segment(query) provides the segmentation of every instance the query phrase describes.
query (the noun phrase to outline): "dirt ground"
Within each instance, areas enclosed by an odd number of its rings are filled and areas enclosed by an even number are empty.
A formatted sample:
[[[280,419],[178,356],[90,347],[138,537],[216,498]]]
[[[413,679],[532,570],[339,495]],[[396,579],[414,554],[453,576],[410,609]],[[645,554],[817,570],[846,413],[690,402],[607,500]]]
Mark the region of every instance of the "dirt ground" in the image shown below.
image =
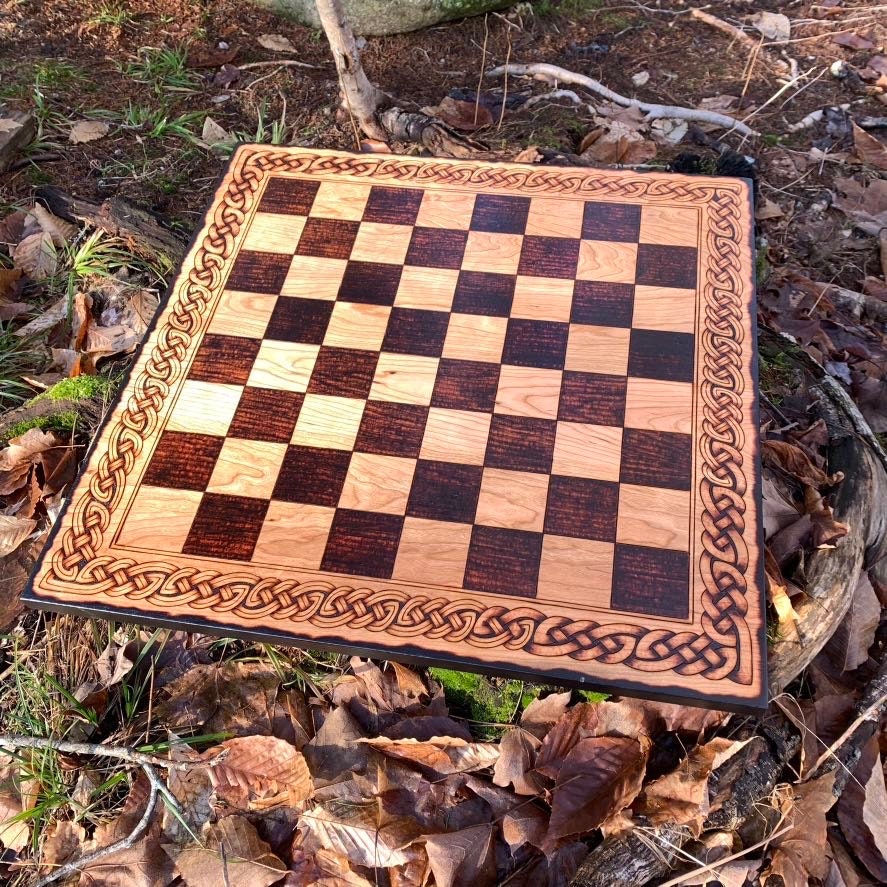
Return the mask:
[[[885,593],[860,557],[842,592],[854,602],[841,630],[761,720],[501,681],[435,669],[420,672],[319,653],[20,611],[18,596],[112,391],[121,378],[173,268],[81,226],[42,234],[31,210],[40,188],[52,187],[93,202],[119,196],[149,211],[160,226],[186,242],[200,220],[235,140],[359,150],[354,125],[339,109],[338,83],[323,34],[235,0],[0,0],[0,124],[9,109],[34,114],[37,135],[0,179],[0,516],[26,527],[0,565],[0,733],[99,743],[117,750],[111,762],[81,747],[59,754],[34,745],[17,757],[0,751],[0,882],[29,887],[74,859],[132,835],[142,814],[150,825],[126,847],[85,869],[83,887],[320,884],[329,887],[568,884],[589,849],[620,845],[660,881],[706,884],[717,861],[722,884],[794,887],[885,883],[884,729]],[[873,433],[872,448],[887,440],[887,13],[873,0],[795,0],[791,3],[718,0],[698,8],[742,32],[741,39],[694,17],[689,3],[648,0],[540,0],[407,35],[367,38],[361,54],[370,78],[406,109],[442,107],[441,115],[480,143],[477,156],[751,176],[755,181],[757,280],[761,331],[784,332],[850,395]],[[768,533],[768,641],[777,651],[828,615],[806,583],[809,560],[862,534],[838,512],[825,425],[784,338],[761,350],[762,440],[775,444],[765,468],[783,494],[780,530]],[[726,112],[756,130],[752,137],[696,123],[672,134],[574,87],[575,98],[548,96],[553,84],[483,75],[504,62],[555,64],[641,101]],[[771,767],[737,820],[716,817],[745,772],[755,779]],[[792,29],[785,42],[762,36],[751,18],[758,13],[787,15]],[[601,783],[591,764],[604,750],[634,775]],[[25,237],[49,237],[52,268],[42,268],[19,248]],[[47,388],[60,397],[82,396],[67,413],[28,399]],[[10,456],[21,430],[22,409],[38,437]],[[566,760],[584,779],[578,792],[558,769]],[[612,869],[582,884],[623,884]],[[713,761],[737,755],[720,784]],[[158,766],[170,796],[151,793]],[[243,864],[233,874],[220,847]]]

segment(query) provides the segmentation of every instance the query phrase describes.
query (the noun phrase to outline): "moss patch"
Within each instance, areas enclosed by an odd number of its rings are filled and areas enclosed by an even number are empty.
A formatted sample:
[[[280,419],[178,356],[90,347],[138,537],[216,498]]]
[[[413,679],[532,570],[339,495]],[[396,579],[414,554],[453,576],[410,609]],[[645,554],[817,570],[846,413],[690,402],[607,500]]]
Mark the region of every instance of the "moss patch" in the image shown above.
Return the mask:
[[[73,410],[66,410],[62,412],[47,416],[38,416],[16,422],[3,431],[3,440],[9,440],[18,437],[35,428],[45,431],[51,430],[60,432],[69,433],[73,431],[77,423],[78,413]]]
[[[73,378],[67,378],[62,380],[32,399],[29,403],[45,400],[59,401],[68,400],[76,402],[96,398],[104,398],[110,395],[115,386],[112,380],[104,376],[96,375],[84,375]]]

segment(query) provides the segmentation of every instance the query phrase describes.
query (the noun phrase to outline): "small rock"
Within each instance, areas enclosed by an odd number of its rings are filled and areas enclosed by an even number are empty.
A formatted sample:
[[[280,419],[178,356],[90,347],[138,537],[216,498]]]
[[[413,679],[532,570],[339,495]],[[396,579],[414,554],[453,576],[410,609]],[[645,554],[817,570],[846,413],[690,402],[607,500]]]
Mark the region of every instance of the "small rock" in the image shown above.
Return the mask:
[[[847,77],[849,72],[846,63],[842,60],[835,60],[830,67],[830,72],[832,76],[838,79],[843,79]]]
[[[643,70],[633,75],[631,79],[633,83],[636,87],[643,87],[650,79],[650,72]]]
[[[229,49],[230,48],[229,44],[225,41],[219,41],[217,45],[217,48],[224,51]]]

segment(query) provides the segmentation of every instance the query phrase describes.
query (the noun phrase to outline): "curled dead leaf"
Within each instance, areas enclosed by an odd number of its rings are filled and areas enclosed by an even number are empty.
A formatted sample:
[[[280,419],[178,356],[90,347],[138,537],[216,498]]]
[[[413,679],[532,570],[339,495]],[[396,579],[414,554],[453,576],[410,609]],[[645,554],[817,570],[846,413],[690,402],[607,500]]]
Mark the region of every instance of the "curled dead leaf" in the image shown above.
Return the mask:
[[[493,743],[469,742],[461,738],[445,736],[438,736],[426,741],[411,739],[390,740],[385,737],[369,738],[357,740],[362,744],[374,747],[384,754],[426,767],[441,775],[459,772],[467,772],[484,769],[495,764],[500,754],[498,745]]]

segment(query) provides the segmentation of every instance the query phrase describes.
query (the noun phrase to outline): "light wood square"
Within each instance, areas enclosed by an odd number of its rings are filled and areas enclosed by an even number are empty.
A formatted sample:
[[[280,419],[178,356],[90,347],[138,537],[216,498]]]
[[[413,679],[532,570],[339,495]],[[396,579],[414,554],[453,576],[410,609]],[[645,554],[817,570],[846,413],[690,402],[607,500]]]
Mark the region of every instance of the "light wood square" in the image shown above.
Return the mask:
[[[557,418],[562,376],[562,371],[510,365],[501,366],[495,406],[495,412],[510,415],[551,419]]]
[[[471,525],[445,521],[437,521],[411,517],[405,517],[393,573],[393,579],[410,582],[461,587],[471,538]]]
[[[271,500],[252,557],[251,561],[314,570],[320,568],[335,511],[333,508],[300,503],[293,503]]]
[[[404,515],[417,461],[410,458],[354,452],[352,457],[339,502],[339,508]]]
[[[594,325],[570,324],[565,363],[565,370],[616,375],[623,375],[627,373],[630,338],[630,330],[626,328],[593,326]]]
[[[319,187],[314,199],[310,212],[310,216],[355,221],[361,221],[370,192],[371,185],[346,182],[322,182]]]
[[[521,275],[516,278],[516,282],[511,312],[511,316],[517,318],[566,322],[570,320],[574,282],[566,279],[535,277]]]
[[[586,240],[582,240],[580,246],[577,275],[577,279],[607,282],[634,283],[636,271],[637,245],[632,243]]]
[[[552,470],[552,474],[612,481],[619,481],[622,443],[622,428],[616,427],[567,422],[558,422],[557,427]]]
[[[410,243],[413,228],[409,225],[363,222],[358,231],[350,257],[352,261],[362,261],[403,265]]]
[[[507,318],[453,313],[450,318],[442,356],[448,358],[499,363],[501,360],[507,327]]]
[[[452,307],[459,274],[457,270],[410,266],[404,266],[402,272],[394,304],[397,307],[431,310],[449,311]]]
[[[306,394],[299,414],[291,440],[291,444],[336,449],[351,450],[355,443],[365,404],[363,399],[313,394]]]
[[[692,434],[693,385],[689,383],[641,378],[629,377],[627,383],[625,415],[624,426],[654,431],[674,432]]]
[[[536,532],[542,532],[544,523],[549,479],[548,475],[513,471],[485,467],[477,508],[475,523],[483,525]]]
[[[428,190],[424,192],[416,222],[416,226],[430,228],[468,230],[473,213],[475,196],[467,192]]]
[[[414,355],[405,355],[383,352],[380,354],[370,392],[370,399],[421,405],[426,405],[430,403],[440,359]]]
[[[226,435],[240,399],[242,387],[238,385],[218,384],[186,379],[182,385],[165,430],[199,433],[221,436]]]
[[[536,599],[565,602],[577,606],[609,608],[615,546],[610,543],[592,540],[545,535],[543,539],[537,594]]]
[[[699,241],[700,212],[697,208],[668,205],[644,205],[641,211],[640,242],[661,245],[670,245],[698,247]]]
[[[307,388],[320,346],[307,344],[265,340],[261,345],[248,380],[248,386],[299,392],[304,392]]]
[[[241,249],[254,251],[287,254],[294,255],[305,223],[305,217],[283,214],[258,212],[254,216],[245,234]]]
[[[218,303],[208,328],[209,333],[241,336],[258,339],[263,338],[278,297],[273,295],[226,290]]]
[[[617,542],[684,551],[689,551],[690,493],[685,491],[621,484],[619,494]]]
[[[281,295],[328,300],[336,300],[347,265],[347,260],[304,256],[294,256],[281,291]]]
[[[243,440],[226,437],[207,487],[207,492],[230,495],[270,499],[287,449],[286,444],[254,440]]]
[[[697,295],[695,290],[649,286],[635,285],[632,327],[666,331],[694,333],[695,328]]]
[[[525,234],[530,235],[555,237],[580,238],[582,234],[584,206],[584,201],[534,197],[531,201]]]
[[[203,493],[196,491],[165,488],[143,485],[137,491],[118,536],[117,543],[122,546],[143,547],[150,539],[150,547],[173,552],[180,552],[186,539],[201,501]],[[158,519],[162,520],[163,532],[158,534]]]
[[[461,268],[465,270],[505,274],[516,274],[520,258],[523,236],[518,234],[495,233],[480,231],[469,231]]]
[[[483,465],[492,416],[487,413],[439,408],[433,408],[429,410],[420,453],[422,459],[443,461],[479,465]]]
[[[377,351],[381,348],[389,318],[391,309],[387,306],[350,302],[337,302],[334,306],[324,339],[324,345],[339,347]]]

